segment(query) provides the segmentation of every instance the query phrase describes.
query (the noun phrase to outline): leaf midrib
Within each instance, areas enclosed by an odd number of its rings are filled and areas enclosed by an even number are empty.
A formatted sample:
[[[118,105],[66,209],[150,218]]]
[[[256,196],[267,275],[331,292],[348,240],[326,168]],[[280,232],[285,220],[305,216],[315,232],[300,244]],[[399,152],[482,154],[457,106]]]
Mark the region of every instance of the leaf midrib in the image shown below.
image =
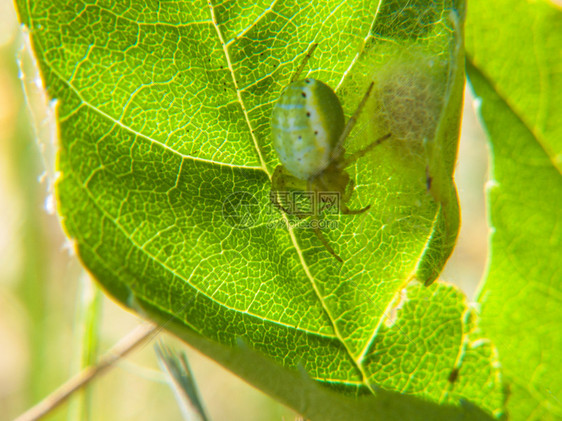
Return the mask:
[[[223,48],[223,50],[236,92],[237,97],[243,113],[251,137],[263,171],[267,174],[268,177],[271,181],[272,175],[268,169],[260,149],[254,130],[250,121],[246,107],[241,95],[241,91],[239,88],[238,83],[231,60],[229,52],[229,47],[226,43],[218,24],[215,16],[213,2],[208,0],[208,4],[210,11],[212,22],[220,42]]]

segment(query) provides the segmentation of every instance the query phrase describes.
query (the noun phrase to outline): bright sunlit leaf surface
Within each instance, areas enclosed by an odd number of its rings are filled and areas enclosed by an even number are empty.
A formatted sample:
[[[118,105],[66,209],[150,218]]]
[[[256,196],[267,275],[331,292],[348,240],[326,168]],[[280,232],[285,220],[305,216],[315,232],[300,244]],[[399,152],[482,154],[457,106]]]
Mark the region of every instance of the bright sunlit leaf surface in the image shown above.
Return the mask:
[[[163,322],[184,339],[307,416],[320,419],[374,419],[482,419],[501,414],[504,400],[494,347],[478,333],[474,317],[460,291],[435,281],[454,244],[458,226],[458,205],[452,180],[464,79],[462,35],[465,5],[449,1],[374,2],[368,1],[209,1],[144,3],[94,1],[58,2],[40,1],[18,2],[20,20],[28,28],[49,95],[56,100],[60,138],[57,190],[59,213],[82,261],[111,295],[134,311]],[[349,208],[372,207],[362,215],[329,215],[324,235],[345,263],[341,264],[328,253],[313,231],[302,227],[270,205],[271,174],[279,163],[270,138],[271,108],[314,42],[319,46],[305,64],[303,74],[323,81],[335,90],[349,119],[372,80],[376,84],[359,122],[344,146],[350,154],[389,132],[393,136],[347,169],[356,184]]]
[[[562,273],[560,264],[562,251],[562,47],[562,10],[552,2],[501,1],[489,2],[475,0],[471,2],[467,24],[467,54],[469,74],[474,91],[480,99],[482,117],[490,136],[492,168],[488,192],[490,223],[492,227],[489,270],[479,298],[481,305],[481,322],[483,331],[497,346],[506,381],[509,386],[508,413],[512,420],[558,420],[562,418],[562,308]]]

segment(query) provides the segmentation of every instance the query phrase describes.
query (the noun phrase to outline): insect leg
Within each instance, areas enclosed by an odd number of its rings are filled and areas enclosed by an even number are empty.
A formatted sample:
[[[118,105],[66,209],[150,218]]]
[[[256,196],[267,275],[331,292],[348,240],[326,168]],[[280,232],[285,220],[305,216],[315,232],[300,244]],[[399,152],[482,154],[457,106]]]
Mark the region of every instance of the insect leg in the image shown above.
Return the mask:
[[[303,60],[293,75],[290,81],[290,83],[292,83],[296,81],[302,72],[304,68],[304,67],[310,58],[313,54],[315,50],[318,46],[318,43],[313,43],[310,47],[306,55],[303,59]]]
[[[349,180],[344,192],[342,199],[342,204],[346,203],[350,200],[354,190],[355,185],[355,181],[351,178],[349,178]]]
[[[343,150],[343,145],[346,139],[355,125],[359,117],[361,112],[365,105],[369,97],[374,85],[374,82],[371,82],[368,88],[359,105],[354,113],[347,123],[336,145],[333,150],[332,155],[332,159],[337,159],[341,154]]]
[[[354,190],[354,185],[355,183],[353,179],[350,179],[343,196],[340,205],[340,210],[342,214],[354,215],[355,214],[360,214],[370,209],[370,205],[357,210],[351,209],[345,204],[349,201]]]
[[[311,225],[316,235],[330,254],[332,254],[341,264],[343,261],[336,253],[327,240],[324,236],[319,226],[318,208],[315,200],[314,199],[313,210],[313,214],[311,220]],[[312,187],[312,183],[308,180],[308,191],[313,191]]]
[[[349,209],[346,205],[342,203],[341,208],[341,210],[342,214],[346,214],[351,215],[360,214],[370,209],[371,205],[369,205],[363,208],[359,209]]]
[[[305,218],[309,215],[303,213],[295,199],[294,193],[304,189],[304,181],[300,180],[288,173],[284,169],[282,165],[278,165],[275,170],[272,177],[272,185],[270,193],[270,201],[275,207],[286,214],[293,215],[301,219]]]
[[[391,137],[391,133],[389,133],[376,140],[369,145],[363,149],[356,152],[347,158],[343,160],[341,167],[342,169],[350,165],[363,156],[369,152],[374,148],[383,142]]]
[[[287,185],[285,175],[283,172],[282,166],[278,166],[275,170],[272,177],[272,188],[270,192],[270,201],[275,207],[288,214],[292,214],[295,213],[291,210],[286,208],[279,200],[279,196],[280,192],[287,193]]]

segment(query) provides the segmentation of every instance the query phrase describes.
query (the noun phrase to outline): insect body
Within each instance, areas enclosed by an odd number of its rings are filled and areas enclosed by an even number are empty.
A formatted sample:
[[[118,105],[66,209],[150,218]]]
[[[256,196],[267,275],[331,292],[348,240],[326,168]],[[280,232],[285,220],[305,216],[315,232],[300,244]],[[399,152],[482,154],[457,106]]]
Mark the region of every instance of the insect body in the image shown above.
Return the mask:
[[[335,204],[342,214],[358,214],[367,211],[371,206],[356,210],[349,209],[346,203],[350,200],[354,187],[353,181],[344,169],[390,136],[390,134],[378,139],[363,149],[345,158],[343,144],[350,133],[368,99],[374,83],[370,84],[355,112],[346,124],[343,109],[337,96],[329,86],[322,82],[311,78],[295,81],[302,70],[306,61],[312,54],[317,44],[310,49],[305,59],[275,105],[272,116],[272,136],[275,149],[282,164],[276,168],[272,178],[271,199],[274,205],[289,214],[294,214],[300,218],[312,216],[311,227],[329,252],[338,260],[342,261],[325,238],[319,227],[319,210],[327,203]],[[292,192],[305,192],[310,204],[308,211],[304,212],[296,202],[290,198]],[[337,197],[335,203],[331,198]]]
[[[343,110],[337,97],[330,87],[321,82],[311,78],[291,83],[282,94],[274,109],[272,117],[272,135],[275,149],[281,162],[289,173],[302,180],[307,180],[325,170],[331,160],[331,155],[344,129],[345,121]]]
[[[346,125],[344,114],[338,98],[331,88],[322,82],[309,78],[304,80],[290,83],[281,96],[274,108],[272,119],[272,134],[274,146],[282,164],[275,169],[272,181],[272,200],[275,205],[285,212],[301,217],[312,216],[312,227],[326,248],[337,260],[342,261],[322,234],[318,222],[319,210],[326,198],[335,197],[340,211],[345,214],[357,214],[368,210],[370,206],[356,210],[349,209],[346,204],[353,194],[353,182],[345,171],[346,167],[391,135],[386,135],[346,159],[344,155],[343,143],[351,131],[373,87],[372,82],[355,112]],[[295,203],[279,200],[280,192],[287,199],[287,193],[297,190],[309,192],[311,208],[309,213],[301,211]]]

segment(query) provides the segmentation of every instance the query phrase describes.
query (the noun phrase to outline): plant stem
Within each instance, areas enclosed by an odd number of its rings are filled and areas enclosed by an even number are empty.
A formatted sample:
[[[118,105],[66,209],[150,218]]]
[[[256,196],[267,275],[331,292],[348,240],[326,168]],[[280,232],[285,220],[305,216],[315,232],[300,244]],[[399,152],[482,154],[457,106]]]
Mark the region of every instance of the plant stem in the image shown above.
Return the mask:
[[[66,401],[72,394],[79,390],[91,381],[97,376],[103,373],[116,362],[159,332],[160,327],[154,324],[146,322],[138,326],[123,338],[111,349],[101,357],[98,363],[94,366],[90,366],[73,377],[48,396],[13,421],[32,421],[37,420],[46,415]]]

